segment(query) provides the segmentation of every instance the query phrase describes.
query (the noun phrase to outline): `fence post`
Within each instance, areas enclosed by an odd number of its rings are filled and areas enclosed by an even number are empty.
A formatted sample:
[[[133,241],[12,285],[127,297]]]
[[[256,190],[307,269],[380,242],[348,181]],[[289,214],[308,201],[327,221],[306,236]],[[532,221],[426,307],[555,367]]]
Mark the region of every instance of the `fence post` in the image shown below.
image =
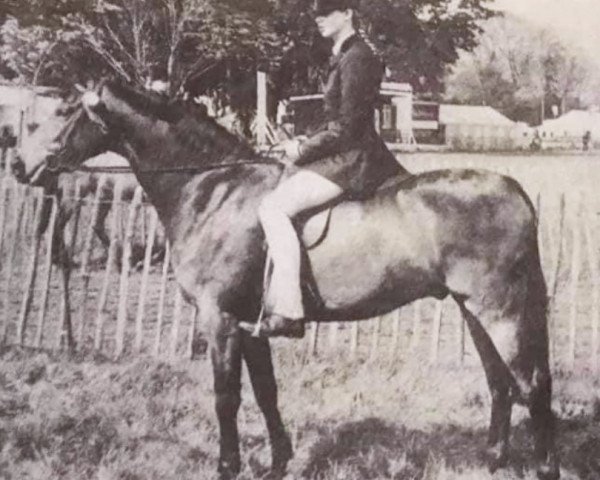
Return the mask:
[[[315,355],[316,357],[317,350],[318,338],[320,326],[320,322],[312,322],[310,341],[309,355],[314,357]]]
[[[7,258],[1,254],[5,243],[5,235],[7,219],[7,214],[9,199],[9,190],[7,187],[7,182],[5,177],[1,179],[0,196],[0,255],[3,258]],[[5,323],[7,316],[6,309],[6,303],[4,303],[4,308],[3,317]],[[1,262],[5,265],[2,265],[2,273],[6,274],[5,270],[6,268],[6,262]],[[4,301],[6,301],[6,293],[5,295]]]
[[[464,317],[461,313],[458,317],[457,331],[458,335],[458,345],[457,343],[458,351],[458,362],[461,367],[464,363],[466,346],[465,342],[466,340],[465,321]]]
[[[351,343],[350,348],[351,358],[354,359],[356,358],[358,352],[359,338],[359,326],[360,326],[358,321],[354,321],[352,324]]]
[[[592,328],[591,347],[591,358],[590,362],[592,370],[595,376],[598,375],[600,369],[598,348],[599,346],[600,312],[600,268],[598,264],[598,257],[596,249],[596,240],[597,236],[593,233],[591,225],[595,219],[595,214],[587,206],[586,211],[585,219],[583,223],[586,240],[587,253],[592,279],[592,314],[591,324]]]
[[[117,245],[117,233],[119,222],[119,210],[118,206],[121,199],[122,187],[119,181],[115,186],[113,193],[113,199],[111,207],[112,212],[111,219],[111,231],[109,249],[105,272],[101,291],[98,303],[94,341],[94,350],[100,350],[103,342],[103,334],[105,315],[105,307],[109,290],[111,283],[110,279],[112,267],[115,261]]]
[[[413,314],[413,322],[412,333],[410,342],[409,347],[409,351],[412,352],[416,351],[420,342],[421,332],[421,300],[417,300],[413,302],[414,307]]]
[[[124,240],[119,287],[119,301],[117,317],[116,343],[115,354],[115,358],[122,355],[124,348],[125,333],[127,320],[127,306],[129,283],[129,275],[134,228],[141,203],[143,192],[141,186],[137,186],[133,199],[129,207],[128,218]]]
[[[171,329],[171,334],[170,355],[173,359],[176,356],[181,319],[183,307],[183,297],[180,289],[178,285],[175,292],[174,310],[173,313],[173,321]]]
[[[376,318],[373,322],[373,330],[372,334],[371,343],[370,360],[373,361],[378,355],[379,350],[380,336],[382,320],[381,316]]]
[[[25,284],[25,289],[20,312],[17,331],[17,337],[20,345],[24,346],[25,338],[25,333],[33,295],[38,262],[38,253],[41,236],[38,232],[41,221],[41,216],[43,205],[43,190],[40,188],[35,188],[31,203],[34,210],[31,247],[29,251],[27,270],[27,276]]]
[[[394,321],[393,325],[392,338],[390,344],[389,352],[389,356],[390,362],[393,362],[398,348],[399,340],[400,327],[401,315],[401,310],[399,307],[394,313]]]
[[[192,306],[190,317],[190,325],[189,330],[186,356],[188,359],[192,359],[194,354],[194,346],[196,331],[196,325],[198,313],[198,310],[196,306]]]
[[[97,222],[99,213],[102,192],[107,179],[106,175],[102,175],[98,182],[92,205],[91,220],[87,226],[84,242],[80,271],[80,275],[83,282],[81,296],[79,302],[79,328],[77,336],[77,343],[80,347],[83,346],[84,341],[87,313],[86,311],[89,285],[90,280],[89,263],[93,246],[93,241],[95,232],[94,228]]]
[[[149,227],[146,241],[142,275],[141,283],[138,300],[135,324],[136,332],[134,348],[136,353],[140,353],[142,348],[143,336],[143,317],[144,313],[149,274],[152,257],[152,252],[154,244],[158,222],[158,218],[155,210],[152,208],[151,212],[150,227]]]
[[[580,196],[575,194],[571,220],[573,232],[572,237],[573,241],[571,261],[571,282],[570,295],[569,318],[569,339],[568,362],[568,366],[571,371],[574,369],[576,354],[577,318],[577,292],[579,281],[581,254],[581,243],[580,228],[577,216],[580,210]]]
[[[556,351],[557,347],[556,342],[556,323],[554,313],[554,303],[556,298],[558,282],[558,278],[561,267],[561,262],[563,255],[564,232],[565,218],[565,196],[563,192],[560,196],[559,219],[559,228],[557,241],[552,265],[553,267],[551,274],[549,292],[550,303],[548,308],[549,320],[549,348],[550,364],[554,366],[556,359]],[[551,229],[549,231],[551,238]]]
[[[52,269],[53,246],[55,225],[58,211],[58,202],[56,196],[51,196],[50,201],[52,202],[49,220],[46,235],[46,247],[45,270],[42,295],[40,309],[38,317],[38,322],[35,343],[35,347],[40,348],[42,344],[44,323],[49,294]]]
[[[437,300],[435,310],[432,329],[432,335],[430,357],[430,364],[434,365],[438,361],[441,327],[443,312],[443,304],[441,300]]]
[[[161,277],[157,319],[155,340],[154,347],[154,356],[158,356],[160,352],[160,345],[163,322],[166,290],[168,279],[168,273],[170,262],[170,244],[167,240],[166,244],[166,248]]]
[[[331,349],[335,349],[337,347],[339,330],[341,325],[337,322],[331,322],[329,325],[329,346]]]
[[[13,266],[16,253],[17,238],[20,230],[20,226],[23,215],[23,210],[25,198],[25,187],[21,185],[16,185],[14,192],[15,205],[13,209],[14,215],[10,229],[13,233],[9,247],[8,253],[6,257],[5,285],[4,296],[4,321],[1,340],[4,344],[7,340],[10,317],[11,287],[13,272]]]

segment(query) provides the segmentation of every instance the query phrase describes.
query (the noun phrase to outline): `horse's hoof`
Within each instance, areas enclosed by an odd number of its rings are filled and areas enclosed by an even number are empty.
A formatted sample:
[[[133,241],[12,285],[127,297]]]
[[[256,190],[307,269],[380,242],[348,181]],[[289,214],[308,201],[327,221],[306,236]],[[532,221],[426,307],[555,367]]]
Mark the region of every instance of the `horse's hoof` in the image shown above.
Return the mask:
[[[560,477],[560,470],[558,461],[554,460],[551,460],[541,465],[537,469],[537,476],[539,480],[558,480]]]
[[[495,472],[499,469],[507,466],[508,460],[508,452],[506,446],[500,445],[496,445],[488,447],[485,452],[489,472],[493,474]]]
[[[235,479],[238,475],[241,469],[241,464],[240,460],[236,460],[230,461],[220,460],[218,467],[218,476],[219,480],[231,480]]]
[[[273,445],[272,462],[272,466],[271,470],[274,475],[284,476],[287,469],[287,464],[293,457],[293,450],[291,442],[287,435],[279,440]]]

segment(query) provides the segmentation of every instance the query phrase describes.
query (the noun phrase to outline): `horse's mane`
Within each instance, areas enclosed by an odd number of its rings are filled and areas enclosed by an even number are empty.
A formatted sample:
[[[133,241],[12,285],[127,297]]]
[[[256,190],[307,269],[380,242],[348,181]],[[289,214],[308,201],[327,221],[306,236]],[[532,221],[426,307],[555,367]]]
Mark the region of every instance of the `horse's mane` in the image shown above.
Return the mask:
[[[133,87],[116,81],[111,81],[106,84],[113,93],[123,100],[137,112],[144,116],[154,117],[170,124],[175,135],[179,141],[195,151],[205,150],[209,141],[212,153],[219,157],[234,155],[240,158],[248,158],[256,155],[249,143],[230,132],[207,114],[205,110],[193,103],[180,100],[171,100],[155,92],[137,90]]]

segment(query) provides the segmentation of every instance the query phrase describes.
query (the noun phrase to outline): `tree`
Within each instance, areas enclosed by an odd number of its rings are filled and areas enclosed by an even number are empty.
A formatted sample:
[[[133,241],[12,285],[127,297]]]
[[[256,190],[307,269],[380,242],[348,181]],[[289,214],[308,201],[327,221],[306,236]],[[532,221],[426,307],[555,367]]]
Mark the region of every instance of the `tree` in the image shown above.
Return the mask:
[[[561,113],[577,104],[577,100],[588,86],[589,66],[583,56],[565,47],[555,36],[546,31],[535,29],[513,17],[508,16],[490,20],[486,23],[477,48],[470,52],[463,52],[456,63],[449,71],[446,78],[446,99],[463,103],[483,104],[493,106],[511,118],[538,124],[545,118],[552,115],[551,105],[559,105]]]

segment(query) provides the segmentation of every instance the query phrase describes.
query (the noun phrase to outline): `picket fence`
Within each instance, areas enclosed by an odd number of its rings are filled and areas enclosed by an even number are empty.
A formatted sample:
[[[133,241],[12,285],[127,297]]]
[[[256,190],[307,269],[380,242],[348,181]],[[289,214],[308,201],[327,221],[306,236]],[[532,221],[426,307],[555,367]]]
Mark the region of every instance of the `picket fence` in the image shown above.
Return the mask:
[[[174,280],[169,264],[169,246],[164,241],[154,208],[144,203],[141,188],[128,203],[115,196],[106,222],[110,240],[108,249],[101,245],[92,228],[101,200],[97,197],[79,199],[76,211],[66,229],[67,245],[74,260],[69,288],[70,301],[64,302],[60,271],[52,262],[53,237],[59,205],[54,198],[44,197],[43,190],[17,184],[11,177],[4,177],[0,184],[0,341],[35,348],[58,349],[66,347],[65,316],[71,314],[76,349],[83,351],[94,351],[110,357],[129,355],[151,355],[163,357],[190,357],[203,343],[202,312],[186,304]],[[550,340],[553,366],[560,369],[599,373],[600,263],[598,246],[599,206],[593,194],[584,190],[550,189],[538,186],[530,192],[540,216],[539,239],[542,260],[550,297]],[[395,361],[401,358],[416,359],[426,365],[478,362],[477,356],[456,306],[449,300],[424,299],[384,316],[362,322],[325,324],[311,323],[306,339],[295,343],[306,359],[324,357],[333,354],[374,361]],[[49,227],[39,239],[34,233],[41,220],[42,201],[52,201]],[[152,261],[157,244],[164,245],[164,255],[160,261]],[[539,175],[530,172],[529,177],[539,182]],[[429,167],[440,167],[438,158]],[[504,171],[518,177],[520,172]],[[424,162],[419,168],[428,169]]]

